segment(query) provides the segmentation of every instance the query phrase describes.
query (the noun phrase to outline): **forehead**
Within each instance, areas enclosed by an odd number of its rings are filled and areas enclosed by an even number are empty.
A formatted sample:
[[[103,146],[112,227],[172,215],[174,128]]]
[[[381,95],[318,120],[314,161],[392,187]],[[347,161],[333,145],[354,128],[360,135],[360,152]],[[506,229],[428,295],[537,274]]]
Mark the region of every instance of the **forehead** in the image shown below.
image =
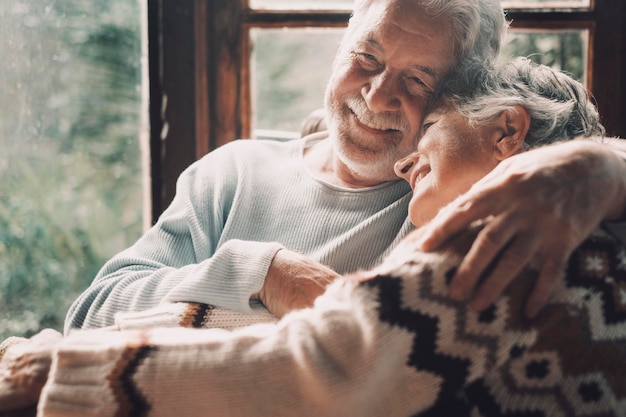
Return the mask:
[[[425,115],[423,122],[424,126],[431,125],[426,132],[420,132],[420,136],[424,136],[430,133],[435,134],[440,139],[444,138],[453,140],[461,136],[472,136],[477,133],[477,129],[471,125],[468,119],[464,116],[453,106],[444,102],[440,102]],[[485,128],[481,126],[480,130]]]
[[[444,100],[437,103],[426,115],[423,121],[424,125],[433,124],[425,133],[421,132],[422,137],[433,132],[440,139],[444,138],[452,141],[455,146],[463,145],[467,145],[467,139],[472,139],[473,143],[477,144],[482,143],[489,144],[489,137],[498,127],[497,123],[486,121],[476,124],[472,124],[468,118],[464,115],[453,105]]]
[[[380,0],[372,2],[355,13],[355,18],[350,27],[347,41],[351,45],[362,43],[380,51],[389,60],[405,66],[414,66],[429,69],[440,79],[445,74],[454,62],[454,53],[455,47],[452,34],[452,26],[450,22],[428,16],[416,2],[395,0],[389,1]]]

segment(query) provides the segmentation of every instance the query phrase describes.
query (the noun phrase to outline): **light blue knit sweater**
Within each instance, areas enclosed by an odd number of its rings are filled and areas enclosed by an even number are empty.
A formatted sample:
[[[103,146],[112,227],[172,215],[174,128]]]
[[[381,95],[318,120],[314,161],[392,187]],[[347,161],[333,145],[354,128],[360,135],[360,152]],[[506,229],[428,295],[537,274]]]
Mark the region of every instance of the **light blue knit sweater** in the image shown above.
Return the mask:
[[[212,152],[192,165],[179,177],[175,199],[155,225],[132,246],[106,263],[91,285],[72,305],[66,318],[65,331],[77,327],[87,328],[109,326],[116,312],[145,310],[165,302],[183,301],[205,303],[247,313],[264,310],[260,306],[250,302],[250,296],[260,290],[274,254],[282,247],[301,252],[341,273],[372,267],[380,262],[384,256],[412,227],[407,219],[407,207],[411,194],[409,186],[401,180],[359,190],[338,188],[315,178],[307,169],[303,160],[303,149],[313,143],[306,139],[284,143],[270,141],[248,140],[235,141]]]

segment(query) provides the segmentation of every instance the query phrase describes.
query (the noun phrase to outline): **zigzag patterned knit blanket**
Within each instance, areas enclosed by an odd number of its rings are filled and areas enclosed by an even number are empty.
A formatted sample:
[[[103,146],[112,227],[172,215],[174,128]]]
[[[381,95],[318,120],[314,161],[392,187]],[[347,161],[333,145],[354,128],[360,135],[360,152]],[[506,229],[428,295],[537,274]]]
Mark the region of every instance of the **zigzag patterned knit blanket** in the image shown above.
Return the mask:
[[[551,304],[533,321],[526,320],[522,314],[523,304],[536,277],[534,271],[526,270],[512,284],[496,304],[479,314],[468,311],[464,304],[451,300],[446,294],[446,283],[474,239],[475,233],[465,233],[458,237],[443,251],[409,260],[411,239],[399,246],[378,272],[378,277],[364,284],[377,290],[380,303],[379,320],[412,331],[416,336],[406,365],[442,376],[443,382],[437,400],[423,416],[626,416],[626,250],[618,240],[601,230],[597,231],[575,251],[568,264],[565,283],[557,291]]]

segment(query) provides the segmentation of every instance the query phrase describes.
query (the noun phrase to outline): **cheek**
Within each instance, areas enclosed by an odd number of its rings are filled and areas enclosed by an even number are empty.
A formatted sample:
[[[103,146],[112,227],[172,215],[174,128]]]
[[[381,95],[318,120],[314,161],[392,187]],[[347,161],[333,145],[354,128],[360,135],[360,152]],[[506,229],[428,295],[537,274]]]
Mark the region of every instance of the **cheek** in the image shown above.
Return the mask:
[[[333,113],[340,112],[345,97],[350,94],[354,94],[355,88],[357,88],[354,84],[354,77],[350,76],[349,67],[345,64],[339,64],[337,71],[333,72],[330,78],[326,88],[325,100],[327,108]]]
[[[431,159],[436,159],[436,165],[433,161],[433,168],[441,186],[457,188],[464,187],[467,183],[483,176],[487,171],[491,169],[491,150],[485,147],[481,138],[466,134],[461,131],[455,134],[447,132],[440,136],[443,138],[435,144],[433,152],[436,155]]]
[[[408,103],[405,107],[403,111],[406,119],[409,124],[412,136],[414,137],[418,137],[421,129],[423,119],[425,115],[425,109],[427,104],[428,98],[424,97],[414,97],[407,99]]]
[[[367,73],[350,57],[344,57],[336,62],[329,81],[329,87],[339,92],[353,91],[360,88],[367,80]]]
[[[342,80],[339,74],[333,74],[330,78],[326,88],[326,101],[336,101],[340,97],[341,93]]]
[[[462,158],[455,162],[451,160],[447,160],[447,164],[438,165],[436,170],[433,171],[417,184],[412,197],[409,207],[409,218],[416,226],[420,226],[431,220],[438,212],[443,207],[451,202],[469,189],[478,178],[482,177],[482,169],[480,174],[463,165]]]

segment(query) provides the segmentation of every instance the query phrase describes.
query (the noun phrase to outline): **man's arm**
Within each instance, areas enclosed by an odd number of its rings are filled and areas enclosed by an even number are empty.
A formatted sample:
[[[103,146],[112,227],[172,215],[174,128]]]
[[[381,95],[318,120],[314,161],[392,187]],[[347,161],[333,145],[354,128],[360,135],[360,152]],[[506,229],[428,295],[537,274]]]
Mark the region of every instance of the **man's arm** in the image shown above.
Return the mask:
[[[262,141],[240,141],[230,143],[212,152],[181,175],[174,200],[155,225],[137,243],[108,262],[88,289],[72,307],[66,321],[66,329],[109,326],[116,312],[145,310],[163,302],[197,302],[249,313],[262,311],[254,297],[266,293],[262,300],[273,313],[280,315],[288,310],[310,304],[323,288],[336,274],[321,264],[292,253],[286,258],[287,248],[316,257],[341,273],[374,264],[399,233],[406,215],[407,187],[390,187],[376,193],[377,198],[366,204],[351,193],[330,192],[298,171],[302,165],[296,156],[301,143],[284,144]],[[319,221],[326,221],[324,228],[319,227]],[[269,284],[263,288],[267,275]],[[349,208],[338,211],[336,207]]]
[[[281,317],[291,311],[312,306],[315,299],[325,291],[325,287],[341,275],[331,269],[312,260],[301,254],[284,249],[278,251],[271,263],[266,278],[260,291],[252,297],[258,298],[269,311],[277,317]]]
[[[103,327],[112,325],[114,313],[122,311],[135,311],[148,309],[164,301],[196,301],[251,313],[250,296],[259,291],[275,254],[283,247],[275,242],[256,242],[233,239],[224,242],[222,234],[238,184],[238,178],[231,162],[234,153],[219,150],[190,167],[179,177],[175,199],[155,225],[132,246],[107,262],[88,289],[74,302],[67,315],[65,329]]]
[[[492,217],[493,221],[481,232],[456,273],[450,289],[453,296],[460,298],[471,297],[471,306],[480,310],[490,305],[524,266],[533,258],[540,258],[540,276],[527,302],[526,313],[530,316],[535,316],[547,302],[556,283],[562,279],[566,262],[573,250],[604,220],[623,221],[626,204],[626,164],[621,154],[626,148],[622,140],[611,140],[609,146],[586,140],[575,140],[544,147],[520,154],[504,161],[465,194],[440,211],[437,217],[427,226],[421,249],[430,251],[441,245],[444,241],[476,220]],[[477,287],[479,280],[488,268],[492,268],[484,282]]]

